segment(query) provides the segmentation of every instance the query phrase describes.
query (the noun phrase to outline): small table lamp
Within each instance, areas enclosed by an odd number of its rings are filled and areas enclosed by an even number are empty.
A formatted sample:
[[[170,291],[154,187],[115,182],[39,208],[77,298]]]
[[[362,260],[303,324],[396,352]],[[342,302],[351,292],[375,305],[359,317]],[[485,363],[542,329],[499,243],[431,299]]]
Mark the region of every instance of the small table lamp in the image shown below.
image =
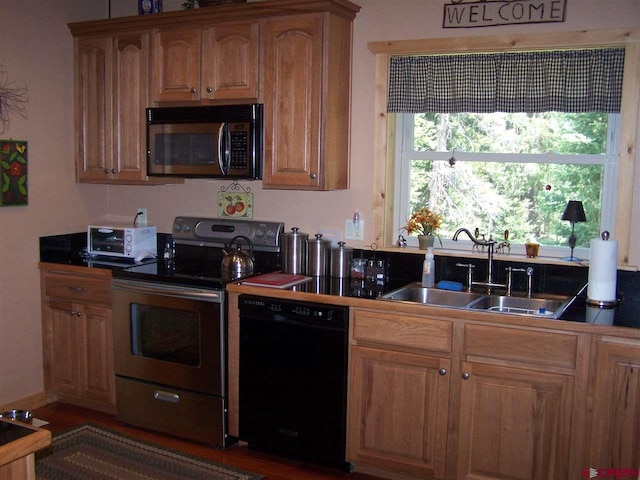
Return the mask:
[[[562,216],[562,220],[569,221],[572,227],[571,234],[568,240],[571,251],[570,257],[563,258],[563,260],[574,261],[582,261],[579,259],[574,257],[573,253],[576,243],[576,238],[574,233],[575,223],[582,222],[586,222],[586,218],[582,202],[578,201],[570,200],[567,204],[564,212]]]

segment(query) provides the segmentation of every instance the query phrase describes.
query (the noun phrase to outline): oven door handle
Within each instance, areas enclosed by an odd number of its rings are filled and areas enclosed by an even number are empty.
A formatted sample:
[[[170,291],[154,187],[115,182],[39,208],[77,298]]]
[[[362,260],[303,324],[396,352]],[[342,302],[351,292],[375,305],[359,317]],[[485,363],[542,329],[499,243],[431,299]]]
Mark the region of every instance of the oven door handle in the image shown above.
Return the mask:
[[[113,289],[128,292],[141,293],[170,296],[200,300],[218,303],[222,303],[222,292],[219,290],[213,290],[195,289],[173,285],[159,284],[147,282],[134,282],[125,280],[113,279],[111,285]]]

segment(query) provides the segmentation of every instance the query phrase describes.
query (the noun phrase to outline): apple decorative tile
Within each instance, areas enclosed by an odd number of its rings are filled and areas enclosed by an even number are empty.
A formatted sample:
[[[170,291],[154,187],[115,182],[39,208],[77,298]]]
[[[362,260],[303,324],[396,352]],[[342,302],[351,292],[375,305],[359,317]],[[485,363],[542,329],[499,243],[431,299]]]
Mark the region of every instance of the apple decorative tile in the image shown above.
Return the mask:
[[[218,217],[232,217],[253,218],[253,194],[244,192],[232,191],[224,191],[218,192]]]
[[[27,162],[28,153],[26,141],[6,140],[0,140],[0,161],[1,185],[0,206],[22,206],[28,204]]]

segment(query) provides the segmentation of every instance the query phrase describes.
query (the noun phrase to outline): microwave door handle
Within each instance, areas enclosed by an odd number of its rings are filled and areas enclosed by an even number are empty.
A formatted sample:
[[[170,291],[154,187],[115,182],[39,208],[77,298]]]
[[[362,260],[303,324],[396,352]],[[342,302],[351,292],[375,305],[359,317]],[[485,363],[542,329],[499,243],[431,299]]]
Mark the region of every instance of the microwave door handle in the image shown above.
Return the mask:
[[[227,175],[228,153],[226,137],[226,123],[222,122],[219,128],[218,135],[218,161],[221,172],[223,175]]]

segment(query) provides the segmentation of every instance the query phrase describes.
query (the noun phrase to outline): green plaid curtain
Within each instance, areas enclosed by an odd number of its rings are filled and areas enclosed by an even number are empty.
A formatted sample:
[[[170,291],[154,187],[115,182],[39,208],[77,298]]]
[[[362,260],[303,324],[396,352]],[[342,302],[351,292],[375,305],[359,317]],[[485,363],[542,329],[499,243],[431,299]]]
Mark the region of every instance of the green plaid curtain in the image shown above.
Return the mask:
[[[578,112],[595,111],[613,113],[620,111],[625,51],[622,47],[603,49],[544,51],[477,54],[415,56],[396,56],[391,58],[388,111],[398,113],[438,112],[443,113],[473,112],[478,113],[501,112],[543,112],[547,111]]]

